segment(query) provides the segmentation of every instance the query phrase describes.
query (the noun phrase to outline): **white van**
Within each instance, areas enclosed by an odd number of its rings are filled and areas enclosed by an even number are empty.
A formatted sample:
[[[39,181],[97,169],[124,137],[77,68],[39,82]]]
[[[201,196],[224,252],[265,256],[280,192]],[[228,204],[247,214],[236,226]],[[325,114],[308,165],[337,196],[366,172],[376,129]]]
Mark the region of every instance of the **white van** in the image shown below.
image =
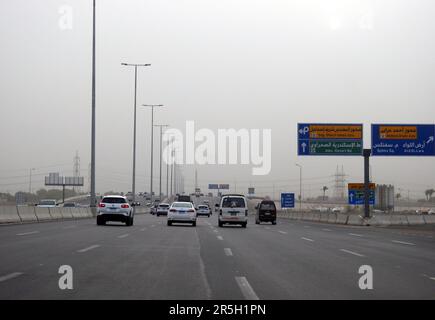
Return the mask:
[[[247,201],[244,195],[236,194],[228,194],[222,196],[220,203],[215,205],[217,206],[219,212],[218,221],[219,228],[226,224],[238,224],[245,228],[246,228],[248,220],[248,206]]]

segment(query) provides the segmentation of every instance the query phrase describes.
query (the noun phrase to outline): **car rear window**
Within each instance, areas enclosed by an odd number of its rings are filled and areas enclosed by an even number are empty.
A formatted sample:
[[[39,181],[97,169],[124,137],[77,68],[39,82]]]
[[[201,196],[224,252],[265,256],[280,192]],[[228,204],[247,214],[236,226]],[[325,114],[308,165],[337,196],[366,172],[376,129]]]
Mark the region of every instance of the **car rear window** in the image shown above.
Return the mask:
[[[107,197],[103,198],[102,202],[105,203],[126,203],[126,199],[122,198],[112,197]]]
[[[182,208],[190,208],[192,207],[191,203],[175,203],[174,202],[173,207]]]
[[[197,207],[200,209],[208,209],[208,206],[201,205]]]
[[[247,206],[245,205],[245,201],[243,198],[237,197],[227,197],[223,199],[222,206],[224,208],[229,208],[236,207],[238,208]]]
[[[170,206],[167,204],[162,204],[160,205],[159,206],[159,207],[163,208],[167,208]]]
[[[265,210],[275,210],[276,208],[274,203],[262,203],[260,207],[260,209]]]

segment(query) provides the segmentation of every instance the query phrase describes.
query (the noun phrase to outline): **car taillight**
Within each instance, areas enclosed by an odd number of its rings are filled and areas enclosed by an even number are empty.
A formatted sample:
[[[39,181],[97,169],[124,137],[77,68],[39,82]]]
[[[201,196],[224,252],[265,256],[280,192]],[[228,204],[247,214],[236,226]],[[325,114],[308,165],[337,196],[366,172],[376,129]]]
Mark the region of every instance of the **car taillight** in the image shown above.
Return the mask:
[[[245,210],[245,216],[248,216],[248,210]]]
[[[178,210],[174,209],[171,209],[168,211],[172,212],[176,212]]]
[[[194,209],[190,209],[186,212],[195,212],[195,210]]]
[[[131,207],[127,204],[123,204],[122,203],[121,208],[128,208]]]
[[[105,207],[105,204],[103,203],[99,203],[99,207]]]

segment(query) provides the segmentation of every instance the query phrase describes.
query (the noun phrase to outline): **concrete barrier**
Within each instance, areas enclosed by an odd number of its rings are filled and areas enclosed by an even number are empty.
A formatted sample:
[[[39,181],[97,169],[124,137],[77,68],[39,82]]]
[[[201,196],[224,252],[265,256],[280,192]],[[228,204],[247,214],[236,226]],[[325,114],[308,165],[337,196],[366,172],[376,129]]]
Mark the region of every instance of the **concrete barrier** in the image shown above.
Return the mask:
[[[52,218],[53,219],[57,220],[61,220],[63,219],[61,211],[61,208],[59,207],[55,207],[53,208],[49,208],[49,212]]]
[[[35,207],[31,206],[17,206],[17,211],[20,218],[22,222],[36,222],[38,221],[37,217],[35,213]]]
[[[391,225],[408,225],[407,215],[391,215]]]
[[[90,209],[91,208],[78,208],[80,209],[81,217],[84,218],[92,218],[92,213]]]
[[[407,215],[408,223],[410,225],[422,225],[426,223],[422,215]]]
[[[347,224],[348,218],[349,216],[347,214],[339,213],[337,214],[336,223],[339,224]]]
[[[354,215],[349,215],[347,223],[349,225],[364,225],[364,219],[362,219],[359,215],[353,214]]]
[[[70,208],[71,210],[72,215],[74,219],[79,219],[83,218],[80,208]]]
[[[320,222],[321,216],[321,214],[319,213],[314,213],[312,214],[313,216],[313,220],[311,221]]]
[[[389,215],[385,215],[379,214],[381,215],[376,215],[372,216],[369,220],[369,224],[373,226],[387,226],[391,225],[391,218]]]
[[[71,208],[66,207],[66,208],[63,207],[59,209],[61,209],[62,218],[65,219],[73,219],[73,217],[72,213]]]
[[[435,224],[435,215],[424,215],[423,218],[426,224]]]
[[[327,223],[329,218],[329,214],[327,213],[320,213],[320,220],[318,221],[322,222]]]
[[[337,220],[337,216],[336,213],[330,213],[329,215],[328,213],[328,218],[327,222],[330,223],[331,223],[335,224]]]
[[[17,207],[15,206],[0,206],[0,223],[17,223],[21,222],[21,220],[18,214]]]
[[[49,208],[39,207],[35,207],[35,213],[37,217],[38,221],[47,221],[52,220],[52,218],[49,211]]]

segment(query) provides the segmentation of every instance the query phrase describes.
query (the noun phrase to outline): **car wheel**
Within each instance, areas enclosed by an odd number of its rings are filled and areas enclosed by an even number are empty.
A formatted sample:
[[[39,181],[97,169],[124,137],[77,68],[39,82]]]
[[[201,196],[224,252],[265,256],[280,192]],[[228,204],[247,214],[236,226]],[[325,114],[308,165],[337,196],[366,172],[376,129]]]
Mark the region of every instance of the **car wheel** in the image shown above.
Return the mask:
[[[192,222],[192,226],[195,227],[196,227],[196,221],[194,222]]]
[[[276,225],[276,221],[272,221],[272,225]]]
[[[223,225],[223,224],[220,220],[218,223],[219,228],[220,227],[224,226]]]
[[[260,223],[257,219],[255,222],[256,224],[260,224]]]
[[[99,215],[97,218],[97,225],[104,225],[105,223],[101,217]]]
[[[172,222],[171,221],[167,221],[167,226],[172,226]]]
[[[155,215],[158,217],[161,215],[157,214]]]
[[[247,226],[247,223],[243,223],[242,226],[244,228],[248,227]]]

